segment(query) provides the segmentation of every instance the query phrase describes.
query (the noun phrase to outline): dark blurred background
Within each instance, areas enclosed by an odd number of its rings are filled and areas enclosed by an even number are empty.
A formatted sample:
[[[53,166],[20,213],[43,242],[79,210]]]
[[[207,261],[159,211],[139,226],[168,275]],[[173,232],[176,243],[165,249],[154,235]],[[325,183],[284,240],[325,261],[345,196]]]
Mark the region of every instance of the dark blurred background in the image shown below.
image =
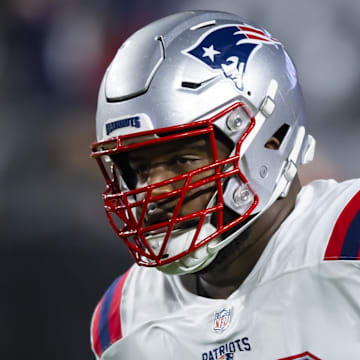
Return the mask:
[[[2,346],[1,359],[92,359],[89,343],[89,325],[93,309],[107,287],[115,277],[125,271],[133,262],[108,225],[102,206],[103,179],[94,160],[89,159],[89,145],[95,138],[95,117],[97,90],[104,70],[120,45],[133,31],[158,18],[177,11],[192,9],[214,9],[235,12],[264,26],[285,44],[297,65],[305,95],[312,132],[319,144],[315,162],[300,172],[304,183],[316,178],[334,178],[338,180],[360,176],[359,149],[360,39],[360,2],[356,0],[310,0],[294,1],[284,0],[184,1],[178,2],[136,0],[132,1],[110,0],[2,0],[0,6],[0,126],[1,142],[0,159],[1,273],[0,342]]]

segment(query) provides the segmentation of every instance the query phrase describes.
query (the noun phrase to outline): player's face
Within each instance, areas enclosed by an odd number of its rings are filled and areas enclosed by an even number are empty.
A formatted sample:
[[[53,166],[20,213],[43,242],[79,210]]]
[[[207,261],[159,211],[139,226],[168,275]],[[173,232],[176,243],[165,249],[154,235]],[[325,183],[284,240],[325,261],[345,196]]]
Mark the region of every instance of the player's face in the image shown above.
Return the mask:
[[[136,188],[141,188],[150,185],[156,184],[160,182],[194,170],[212,163],[213,156],[209,140],[204,137],[192,137],[190,138],[159,144],[150,148],[146,147],[137,150],[130,153],[128,157],[130,167],[135,175]],[[186,215],[206,208],[216,188],[215,182],[204,184],[186,192],[185,198],[178,214],[178,216]],[[180,196],[176,195],[149,205],[144,220],[146,226],[171,219]],[[160,187],[155,187],[152,191],[151,196],[163,195],[179,188],[183,188],[186,180],[183,179]],[[214,170],[208,170],[193,176],[190,183],[193,183],[214,174]],[[228,148],[220,142],[217,142],[218,155],[219,159],[224,159],[229,152]]]

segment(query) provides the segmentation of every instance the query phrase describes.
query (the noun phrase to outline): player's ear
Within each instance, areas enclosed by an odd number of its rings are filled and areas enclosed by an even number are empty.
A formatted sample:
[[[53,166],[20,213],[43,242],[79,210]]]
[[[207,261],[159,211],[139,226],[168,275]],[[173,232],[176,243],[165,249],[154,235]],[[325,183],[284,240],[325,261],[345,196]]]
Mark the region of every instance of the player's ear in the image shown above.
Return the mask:
[[[274,136],[273,136],[266,142],[265,147],[268,149],[272,150],[276,150],[280,147],[281,143],[279,139]]]
[[[290,126],[289,125],[285,123],[269,138],[265,145],[265,148],[272,150],[277,150],[280,148],[281,144],[289,130]]]
[[[272,136],[267,142],[265,145],[265,147],[272,150],[278,150],[281,144],[280,140],[278,139],[274,136]]]

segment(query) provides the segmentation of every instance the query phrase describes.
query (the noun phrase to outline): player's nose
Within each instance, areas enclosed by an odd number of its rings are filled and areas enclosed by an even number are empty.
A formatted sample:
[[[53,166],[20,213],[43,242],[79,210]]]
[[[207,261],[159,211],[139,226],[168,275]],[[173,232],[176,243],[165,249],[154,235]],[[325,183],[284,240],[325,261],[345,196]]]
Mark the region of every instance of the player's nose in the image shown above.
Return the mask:
[[[145,212],[145,217],[144,219],[145,223],[150,224],[154,223],[158,221],[162,221],[168,217],[174,205],[173,203],[174,197],[168,197],[165,195],[180,187],[181,186],[170,182],[163,182],[177,175],[165,166],[158,164],[155,166],[149,166],[146,177],[146,185],[149,187],[146,192],[137,195],[138,199],[144,199],[150,194],[150,203],[144,202],[142,209],[138,208],[139,214]],[[158,195],[160,198],[155,199]]]
[[[165,166],[158,165],[156,166],[152,166],[149,170],[148,177],[147,181],[148,185],[153,185],[152,196],[161,195],[165,193],[168,193],[172,191],[177,188],[176,184],[171,182],[167,182],[164,184],[163,182],[176,176],[176,174]]]

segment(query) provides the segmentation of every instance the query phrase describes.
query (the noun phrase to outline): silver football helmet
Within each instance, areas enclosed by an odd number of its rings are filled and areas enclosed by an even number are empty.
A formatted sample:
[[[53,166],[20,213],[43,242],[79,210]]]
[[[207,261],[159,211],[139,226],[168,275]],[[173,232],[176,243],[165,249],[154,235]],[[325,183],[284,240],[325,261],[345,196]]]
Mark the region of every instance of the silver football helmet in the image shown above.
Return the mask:
[[[99,91],[96,125],[97,140],[92,147],[92,155],[97,161],[105,177],[107,186],[103,196],[106,213],[113,228],[126,245],[137,263],[144,266],[155,266],[166,273],[177,274],[192,273],[204,268],[215,258],[218,252],[237,237],[280,197],[285,197],[299,165],[312,161],[316,141],[306,131],[303,98],[295,67],[282,44],[267,31],[233,14],[208,11],[190,11],[169,16],[154,22],[133,34],[120,48],[106,72]],[[127,156],[134,150],[151,151],[151,146],[201,135],[208,137],[213,153],[213,162],[209,165],[154,184],[137,187],[133,182]],[[179,210],[191,188],[192,193],[205,182],[216,182],[216,190],[205,209],[180,216]],[[168,198],[176,199],[176,207],[170,218],[160,219],[158,224],[147,224],[145,218],[153,205]],[[226,139],[233,149],[225,159],[218,159],[215,139]],[[177,181],[183,184],[166,194],[156,195],[154,189]],[[276,136],[281,144],[276,151],[264,146],[272,136]],[[229,208],[236,217],[226,221],[223,214]],[[199,173],[212,174],[200,181],[191,181]]]

